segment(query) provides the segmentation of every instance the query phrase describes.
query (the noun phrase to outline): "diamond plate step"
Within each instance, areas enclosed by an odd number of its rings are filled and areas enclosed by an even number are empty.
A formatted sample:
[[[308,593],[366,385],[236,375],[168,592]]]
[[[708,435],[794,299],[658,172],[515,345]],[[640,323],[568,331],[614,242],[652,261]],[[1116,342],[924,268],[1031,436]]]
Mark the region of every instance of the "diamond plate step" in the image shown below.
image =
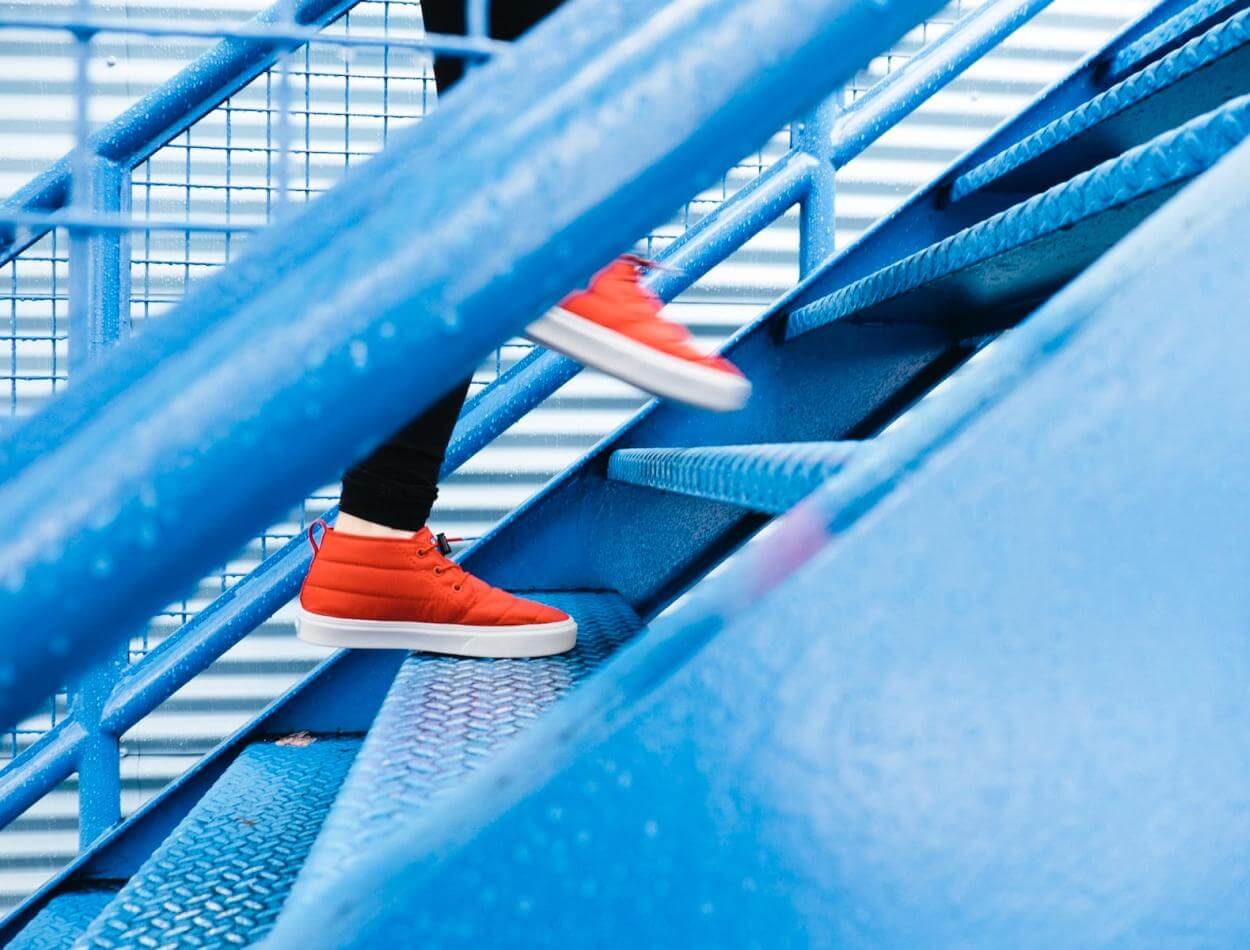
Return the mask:
[[[1118,157],[789,314],[786,332],[788,340],[840,319],[867,324],[928,324],[946,327],[956,335],[970,336],[1009,326],[1031,305],[1053,292],[1094,260],[1182,187],[1250,135],[1250,96],[1244,96]]]
[[[409,816],[484,763],[644,627],[629,605],[615,593],[528,594],[571,614],[579,624],[578,646],[568,654],[540,659],[488,660],[414,654],[403,664],[291,894],[287,912],[298,916],[302,907],[315,906],[320,894],[372,847],[386,840],[398,818]]]
[[[1250,92],[1250,11],[1244,11],[1219,25],[962,175],[951,187],[951,201],[957,201],[973,193],[991,187],[999,191],[1032,193],[1048,188],[1119,154],[1220,105],[1235,96]]]
[[[1148,64],[1150,60],[1167,52],[1178,44],[1186,41],[1232,13],[1239,11],[1250,5],[1250,0],[1198,0],[1183,10],[1123,49],[1112,59],[1108,67],[1108,78],[1117,79],[1136,69]]]
[[[97,948],[234,947],[252,944],[269,932],[360,745],[360,740],[296,736],[248,746],[98,917],[75,946]]]
[[[843,467],[860,443],[843,441],[679,448],[630,449],[613,452],[608,465],[608,478],[637,485],[738,505],[765,513],[779,514],[787,510]]]
[[[75,941],[114,898],[118,892],[118,887],[86,890],[61,894],[52,899],[7,946],[9,950],[58,950],[72,946]]]

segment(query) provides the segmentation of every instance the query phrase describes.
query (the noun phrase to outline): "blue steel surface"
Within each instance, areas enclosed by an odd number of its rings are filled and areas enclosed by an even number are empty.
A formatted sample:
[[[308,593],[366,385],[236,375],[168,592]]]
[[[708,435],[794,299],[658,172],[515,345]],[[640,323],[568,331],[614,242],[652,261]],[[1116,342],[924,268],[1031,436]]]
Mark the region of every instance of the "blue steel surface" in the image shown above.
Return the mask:
[[[457,798],[421,815],[340,885],[344,898],[278,924],[274,947],[302,947],[311,935],[337,946],[599,946],[620,938],[657,946],[1240,946],[1250,939],[1249,870],[1250,646],[1245,636],[1250,534],[1231,529],[1250,520],[1250,447],[1232,434],[1250,427],[1250,397],[1240,356],[1250,344],[1250,325],[1242,318],[1250,279],[1250,146],[1243,146],[931,399],[749,549],[682,610],[659,624]]]
[[[53,420],[72,432],[57,449],[25,465],[23,427],[0,447],[0,468],[20,470],[0,488],[0,514],[11,527],[0,550],[0,624],[32,633],[21,648],[0,651],[0,722],[11,725],[68,671],[92,662],[112,637],[138,623],[290,501],[333,477],[338,469],[441,394],[408,369],[414,357],[438,345],[449,380],[517,329],[742,153],[844,76],[816,67],[832,57],[849,69],[940,5],[931,1],[803,0],[777,12],[746,0],[676,0],[659,14],[640,0],[563,8],[516,44],[514,52],[475,70],[449,97],[460,107],[440,110],[303,212],[253,239],[244,256],[195,290],[158,325],[116,352],[32,422],[35,429]],[[670,90],[698,82],[699,96],[674,97]],[[322,421],[316,442],[302,438],[313,418]],[[605,65],[600,71],[581,68],[592,53]],[[73,476],[91,468],[94,477],[82,487]],[[233,477],[246,461],[249,479]]]
[[[239,946],[259,941],[273,924],[360,745],[360,740],[299,735],[248,746],[83,934],[79,947],[120,948],[163,946]]]
[[[1166,194],[1208,168],[1250,134],[1250,96],[1243,96],[1182,126],[912,256],[791,313],[786,330],[789,339],[854,315],[859,319],[913,322],[965,320],[977,308],[1000,305],[1004,300],[1025,298],[1074,274],[1157,206],[1158,201],[1141,200]],[[1127,211],[1092,237],[1075,227],[1107,213],[1135,203],[1143,204],[1138,214]],[[949,288],[941,284],[979,266],[998,263],[1002,271],[968,278],[968,285]],[[1046,236],[1057,234],[1062,246],[1034,244]],[[922,299],[916,292],[931,286],[935,292]]]
[[[16,937],[6,945],[7,950],[63,950],[70,947],[99,913],[104,909],[117,893],[117,888],[98,888],[90,890],[65,892],[53,899],[40,912]]]
[[[841,469],[860,444],[855,442],[812,442],[661,449],[630,449],[614,452],[609,459],[608,477],[622,482],[740,505],[758,511],[776,514],[784,512]]]
[[[1188,6],[1135,41],[1122,47],[1112,58],[1108,67],[1109,76],[1117,79],[1129,71],[1140,66],[1178,42],[1188,38],[1198,31],[1208,28],[1213,22],[1245,7],[1247,0],[1195,0]]]
[[[387,841],[397,826],[500,754],[501,750],[623,645],[642,631],[642,621],[617,595],[605,592],[537,595],[539,599],[566,611],[578,621],[578,646],[569,654],[541,659],[511,660],[479,660],[416,654],[406,660],[386,698],[291,895],[288,906],[295,917],[318,904],[340,875]]]
[[[1001,190],[1025,191],[1018,171],[1046,157],[1044,186],[1066,177],[1063,160],[1056,162],[1053,152],[1062,146],[1083,153],[1065,163],[1080,162],[1072,174],[1148,139],[1233,97],[1250,89],[1250,68],[1245,51],[1250,41],[1250,10],[1221,24],[1019,142],[961,176],[952,184],[951,201],[956,201],[992,183]],[[1219,66],[1218,76],[1206,71]],[[1091,149],[1089,139],[1096,137],[1096,147]]]

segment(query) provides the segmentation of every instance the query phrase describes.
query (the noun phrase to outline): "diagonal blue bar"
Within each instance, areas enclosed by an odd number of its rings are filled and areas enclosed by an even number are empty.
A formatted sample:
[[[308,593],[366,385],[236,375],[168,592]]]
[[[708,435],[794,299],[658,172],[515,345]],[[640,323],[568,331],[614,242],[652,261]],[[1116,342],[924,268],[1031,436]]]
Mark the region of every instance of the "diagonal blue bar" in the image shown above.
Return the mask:
[[[441,394],[421,367],[434,364],[439,379],[462,379],[486,351],[508,337],[774,129],[939,5],[931,0],[797,0],[779,11],[750,0],[677,0],[658,9],[643,0],[571,4],[460,85],[440,112],[395,140],[379,160],[363,165],[307,211],[253,240],[245,256],[193,292],[157,326],[100,362],[59,400],[54,415],[66,437],[56,448],[22,464],[0,491],[0,516],[7,526],[0,564],[0,724],[11,724],[69,673],[84,666],[264,524]],[[306,439],[308,422],[320,422],[316,443]],[[0,455],[23,444],[21,429]]]

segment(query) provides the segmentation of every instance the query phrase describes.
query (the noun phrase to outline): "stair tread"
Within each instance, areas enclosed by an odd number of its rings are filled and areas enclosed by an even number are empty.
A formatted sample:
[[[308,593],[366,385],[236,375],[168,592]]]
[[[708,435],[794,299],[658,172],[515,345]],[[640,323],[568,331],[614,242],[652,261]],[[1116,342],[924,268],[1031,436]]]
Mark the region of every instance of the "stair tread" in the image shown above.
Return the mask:
[[[1250,11],[1244,11],[1212,28],[1156,62],[1086,102],[960,176],[951,187],[951,201],[956,201],[991,184],[1004,191],[1034,190],[1036,182],[1025,180],[1033,164],[1045,156],[1050,173],[1056,165],[1064,165],[1055,154],[1058,149],[1089,152],[1090,138],[1098,136],[1097,150],[1105,158],[1141,143],[1151,137],[1220,104],[1233,95],[1250,91]],[[1060,180],[1081,169],[1059,169]]]
[[[196,945],[243,945],[258,941],[271,927],[361,742],[357,739],[299,737],[296,741],[261,742],[248,746],[88,927],[80,943],[98,947]]]
[[[1208,168],[1250,134],[1250,96],[1243,96],[1071,179],[790,313],[786,331],[788,340],[835,321],[855,317],[858,323],[970,323],[1011,302],[1028,303],[1054,291],[1127,233],[1183,184]]]
[[[46,950],[69,947],[116,896],[119,890],[115,887],[66,892],[58,895],[48,902],[8,945],[9,950]]]
[[[568,654],[538,659],[484,660],[415,653],[404,662],[383,704],[292,893],[289,907],[292,913],[317,902],[320,893],[374,846],[384,842],[395,826],[484,763],[644,627],[642,621],[622,598],[610,592],[526,594],[572,614],[579,624],[578,646]]]
[[[1244,6],[1245,0],[1199,0],[1175,15],[1117,53],[1110,63],[1111,75],[1121,76],[1195,30],[1225,14],[1229,9]]]
[[[642,448],[618,450],[609,458],[608,477],[619,481],[724,502],[774,514],[787,510],[844,466],[860,444],[852,441],[777,443],[679,448]]]

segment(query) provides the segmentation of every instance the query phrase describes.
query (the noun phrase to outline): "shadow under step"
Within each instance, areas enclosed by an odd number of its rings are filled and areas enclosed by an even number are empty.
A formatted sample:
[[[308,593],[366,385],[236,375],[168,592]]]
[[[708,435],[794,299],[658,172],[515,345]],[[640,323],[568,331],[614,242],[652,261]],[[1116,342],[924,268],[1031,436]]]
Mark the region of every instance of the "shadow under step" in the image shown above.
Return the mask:
[[[1032,193],[1048,188],[1225,103],[1233,97],[1250,92],[1250,11],[1244,11],[1192,40],[1140,72],[1133,75],[960,176],[951,186],[950,199],[953,203],[987,187],[999,192]]]
[[[304,866],[284,913],[298,917],[304,909],[315,908],[324,894],[365,855],[389,840],[395,829],[437,795],[457,786],[468,774],[494,758],[514,738],[609,658],[618,648],[644,630],[643,622],[621,596],[612,592],[530,593],[525,595],[566,611],[579,623],[577,647],[564,655],[530,659],[476,659],[414,653],[404,662],[381,707],[346,781]]]
[[[249,745],[86,929],[77,945],[90,947],[243,946],[260,941],[272,926],[361,743],[360,739],[300,736]]]
[[[1243,96],[1093,169],[788,314],[786,332],[787,340],[840,320],[869,325],[924,324],[939,326],[965,338],[1013,326],[1026,308],[1048,296],[1090,264],[1187,183],[1243,141],[1250,132],[1250,96]]]
[[[608,477],[617,481],[727,503],[770,514],[783,513],[841,469],[861,444],[853,441],[833,441],[677,448],[624,449],[614,452],[609,460]]]

